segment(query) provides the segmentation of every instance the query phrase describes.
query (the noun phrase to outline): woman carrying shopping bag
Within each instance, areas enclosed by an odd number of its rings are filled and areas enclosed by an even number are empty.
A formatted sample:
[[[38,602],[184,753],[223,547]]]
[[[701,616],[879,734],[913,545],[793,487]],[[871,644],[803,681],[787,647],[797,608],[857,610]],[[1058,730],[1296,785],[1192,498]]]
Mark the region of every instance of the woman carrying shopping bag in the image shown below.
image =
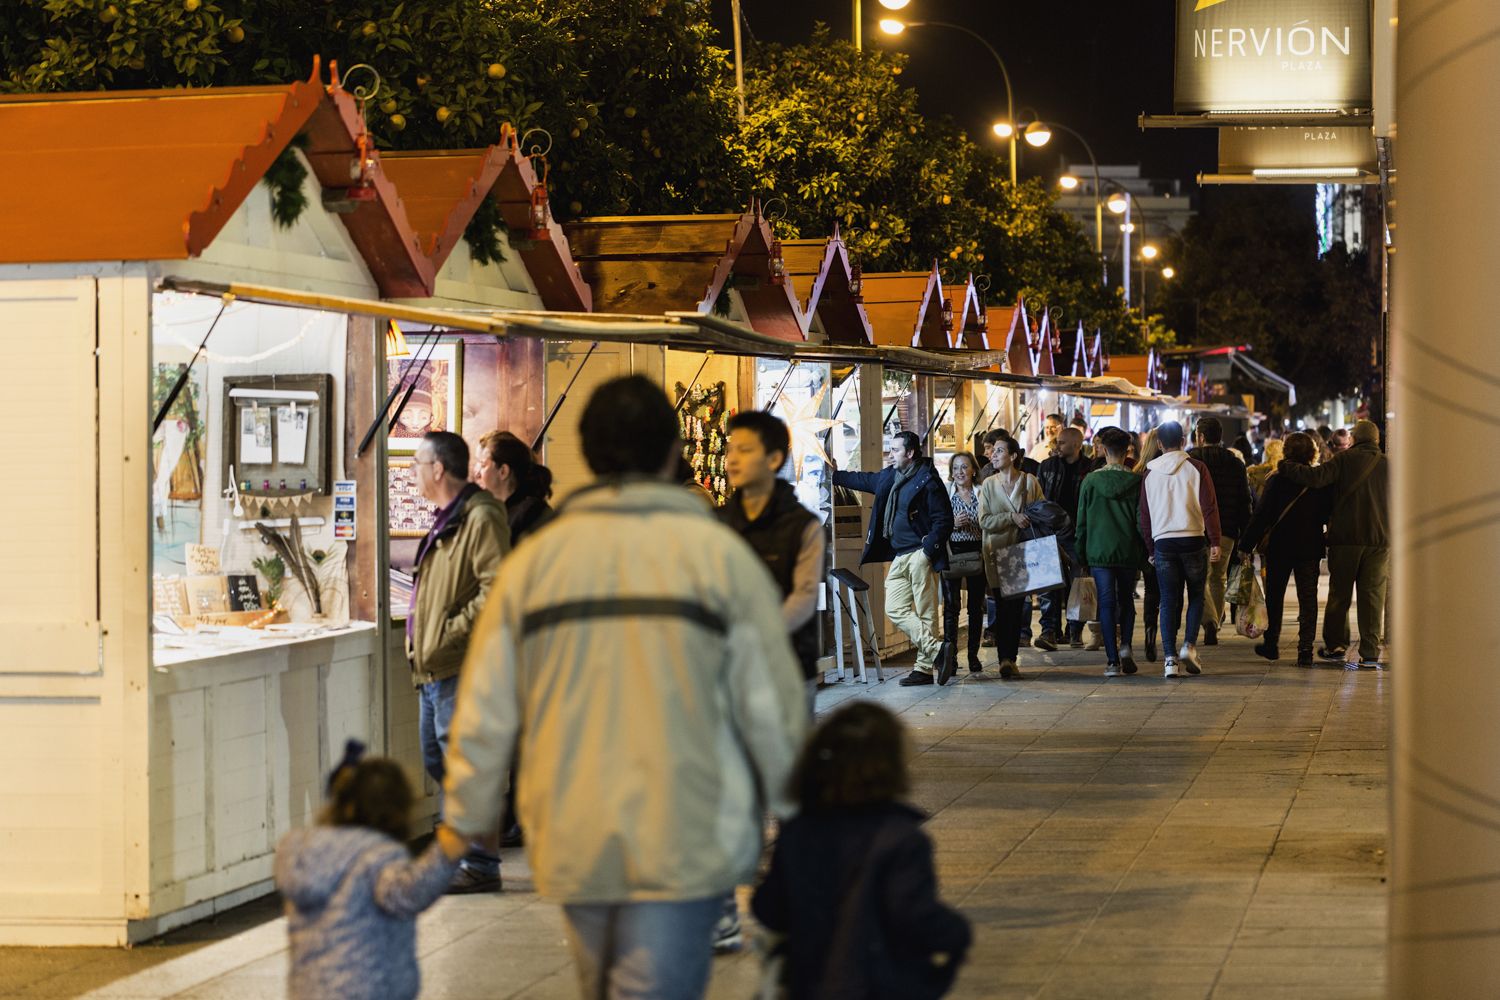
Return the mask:
[[[1105,449],[1107,465],[1086,477],[1081,488],[1075,539],[1080,558],[1090,569],[1096,589],[1099,615],[1107,661],[1104,674],[1107,678],[1137,673],[1132,648],[1135,619],[1134,590],[1142,566],[1146,565],[1146,551],[1138,529],[1141,477],[1123,465],[1130,441],[1128,433],[1110,426],[1095,435]]]
[[[1001,679],[1019,679],[1021,675],[1017,662],[1024,597],[1007,598],[999,590],[1000,583],[995,557],[998,551],[1021,541],[1021,530],[1030,525],[1022,511],[1029,505],[1043,498],[1042,488],[1036,477],[1017,468],[1016,461],[1023,453],[1018,442],[1007,438],[998,445],[1005,460],[984,482],[979,491],[979,519],[983,537],[984,568],[998,609],[994,629]]]
[[[949,541],[949,568],[943,572],[942,587],[944,603],[944,639],[956,648],[961,603],[967,594],[968,629],[967,636],[968,668],[971,675],[983,672],[979,654],[987,592],[987,576],[983,567],[978,492],[975,483],[978,467],[976,458],[968,452],[957,452],[950,460],[950,495],[954,516],[954,525]]]
[[[1143,628],[1144,634],[1144,654],[1147,662],[1157,662],[1157,637],[1159,626],[1160,592],[1155,571],[1144,572]],[[1136,475],[1143,476],[1147,465],[1164,453],[1154,427],[1145,436],[1140,446],[1138,457],[1131,468]]]

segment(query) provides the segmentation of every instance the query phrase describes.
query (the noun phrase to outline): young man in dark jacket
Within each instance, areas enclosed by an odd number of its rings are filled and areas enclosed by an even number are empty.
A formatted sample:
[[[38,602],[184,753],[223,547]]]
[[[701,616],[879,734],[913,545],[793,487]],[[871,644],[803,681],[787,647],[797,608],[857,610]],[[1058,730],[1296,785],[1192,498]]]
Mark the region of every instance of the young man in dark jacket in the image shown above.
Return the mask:
[[[1324,645],[1319,655],[1331,660],[1344,660],[1350,640],[1348,614],[1354,587],[1358,587],[1359,656],[1362,667],[1377,667],[1383,638],[1389,564],[1388,493],[1388,469],[1386,457],[1379,449],[1379,427],[1363,419],[1352,430],[1353,445],[1325,465],[1316,467],[1296,466],[1285,471],[1286,479],[1303,487],[1335,486],[1328,532],[1329,594],[1323,626]]]
[[[833,484],[875,495],[861,564],[890,561],[885,584],[885,613],[918,649],[915,669],[899,682],[903,686],[921,685],[948,682],[956,665],[956,651],[939,637],[939,587],[937,573],[946,567],[946,546],[952,530],[953,518],[950,498],[930,460],[920,454],[921,440],[916,434],[905,430],[894,437],[887,456],[892,464],[877,473],[834,471]]]
[[[1288,578],[1295,578],[1299,606],[1297,666],[1310,667],[1313,663],[1313,646],[1317,627],[1320,563],[1324,549],[1323,529],[1332,501],[1331,487],[1312,489],[1297,485],[1283,471],[1292,466],[1310,466],[1318,453],[1317,446],[1307,434],[1295,433],[1287,437],[1281,466],[1268,480],[1261,500],[1242,537],[1241,558],[1250,565],[1253,553],[1265,540],[1267,629],[1255,652],[1271,661],[1279,658],[1278,645]]]
[[[1208,467],[1218,504],[1221,534],[1220,556],[1209,565],[1206,589],[1206,605],[1202,623],[1205,645],[1216,645],[1218,631],[1225,617],[1224,601],[1228,570],[1235,552],[1236,544],[1251,516],[1252,501],[1245,464],[1231,451],[1223,445],[1223,427],[1217,418],[1208,415],[1199,421],[1196,432],[1198,446],[1188,452],[1188,456]],[[1189,635],[1186,641],[1193,642],[1197,636]]]
[[[1138,529],[1141,478],[1123,464],[1131,439],[1125,431],[1112,427],[1101,430],[1097,436],[1105,450],[1106,466],[1085,478],[1080,497],[1075,533],[1077,552],[1089,567],[1096,586],[1100,623],[1107,660],[1105,677],[1114,677],[1138,671],[1131,651],[1135,620],[1134,591],[1142,566],[1146,565],[1146,551]]]
[[[1083,434],[1077,427],[1063,427],[1056,436],[1057,454],[1041,463],[1038,475],[1045,499],[1060,505],[1076,525],[1079,498],[1084,478],[1093,470],[1093,461],[1083,454]],[[1068,634],[1063,634],[1062,619],[1063,608],[1068,598],[1068,590],[1046,592],[1040,595],[1042,634],[1033,642],[1037,648],[1052,651],[1065,642],[1081,646],[1082,623],[1068,622]],[[1069,531],[1057,536],[1077,577],[1088,574],[1076,550],[1073,533]]]

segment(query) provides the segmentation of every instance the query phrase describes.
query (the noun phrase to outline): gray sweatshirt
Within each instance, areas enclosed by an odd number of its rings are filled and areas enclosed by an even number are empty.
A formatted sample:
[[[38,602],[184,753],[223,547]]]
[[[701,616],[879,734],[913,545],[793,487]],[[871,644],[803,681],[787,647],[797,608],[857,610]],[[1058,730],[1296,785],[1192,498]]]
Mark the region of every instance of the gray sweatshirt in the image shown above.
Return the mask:
[[[290,831],[277,846],[274,869],[275,884],[284,897],[290,939],[291,961],[289,992],[293,1000],[413,1000],[419,993],[420,977],[415,950],[415,917],[442,896],[458,864],[444,857],[435,841],[420,857],[413,858],[405,845],[373,829],[350,826],[318,826]]]

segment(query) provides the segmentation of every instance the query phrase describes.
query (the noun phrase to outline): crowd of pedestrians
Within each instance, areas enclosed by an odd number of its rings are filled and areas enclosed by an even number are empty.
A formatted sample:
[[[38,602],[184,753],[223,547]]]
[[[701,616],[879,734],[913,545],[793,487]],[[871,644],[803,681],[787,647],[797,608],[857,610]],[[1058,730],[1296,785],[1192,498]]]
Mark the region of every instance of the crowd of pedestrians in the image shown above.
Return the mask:
[[[551,507],[552,476],[522,439],[503,431],[485,435],[473,460],[458,434],[428,433],[413,459],[417,486],[437,512],[418,548],[405,638],[419,710],[424,769],[442,789],[442,818],[430,847],[415,857],[405,847],[415,796],[398,764],[364,757],[354,741],[329,779],[320,825],[286,835],[274,871],[288,912],[293,997],[416,997],[415,917],[444,894],[500,891],[500,846],[526,845],[538,893],[561,905],[581,992],[586,998],[701,998],[715,952],[741,942],[737,887],[754,886],[751,908],[768,937],[769,993],[789,997],[942,997],[971,945],[967,921],[941,902],[922,814],[908,805],[907,737],[894,714],[856,701],[814,727],[812,699],[819,676],[818,594],[826,574],[824,526],[778,475],[792,450],[787,426],[766,412],[742,412],[729,420],[725,472],[733,493],[719,511],[680,484],[680,433],[672,401],[651,381],[635,375],[601,385],[586,405],[578,428],[594,482]],[[1143,581],[1144,660],[1162,659],[1166,678],[1203,673],[1197,640],[1212,646],[1228,623],[1227,578],[1263,567],[1269,623],[1255,652],[1275,661],[1287,583],[1298,587],[1297,664],[1313,665],[1320,564],[1326,550],[1331,590],[1318,656],[1343,661],[1350,645],[1348,610],[1357,593],[1360,664],[1375,665],[1383,642],[1388,563],[1386,464],[1375,425],[1361,420],[1340,446],[1336,434],[1224,442],[1219,420],[1199,420],[1191,449],[1181,423],[1165,422],[1142,438],[1113,426],[1094,433],[1051,413],[1032,451],[1001,429],[949,459],[946,485],[914,433],[897,433],[880,472],[833,471],[834,484],[874,495],[861,562],[885,565],[885,612],[917,651],[902,686],[947,685],[959,668],[958,636],[965,635],[968,673],[983,673],[982,647],[993,644],[1001,679],[1019,680],[1033,597],[1041,610],[1036,649],[1081,648],[1086,625],[1109,678],[1136,674],[1136,600]],[[1015,587],[1007,554],[1035,545],[1052,559],[1051,586]]]

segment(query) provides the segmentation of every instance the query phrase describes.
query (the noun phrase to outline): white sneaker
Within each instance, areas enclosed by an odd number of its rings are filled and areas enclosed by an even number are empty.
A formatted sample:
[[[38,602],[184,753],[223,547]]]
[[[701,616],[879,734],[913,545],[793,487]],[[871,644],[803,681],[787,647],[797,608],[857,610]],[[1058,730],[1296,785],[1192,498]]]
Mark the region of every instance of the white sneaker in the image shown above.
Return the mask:
[[[1177,659],[1189,674],[1196,675],[1201,674],[1201,664],[1197,655],[1195,646],[1190,643],[1183,645],[1179,651]]]
[[[1171,656],[1166,656],[1164,664],[1164,676],[1169,679],[1177,678],[1181,676],[1178,667],[1177,660]]]
[[[1118,677],[1123,675],[1119,664],[1111,663],[1106,666],[1103,675],[1107,678]]]

